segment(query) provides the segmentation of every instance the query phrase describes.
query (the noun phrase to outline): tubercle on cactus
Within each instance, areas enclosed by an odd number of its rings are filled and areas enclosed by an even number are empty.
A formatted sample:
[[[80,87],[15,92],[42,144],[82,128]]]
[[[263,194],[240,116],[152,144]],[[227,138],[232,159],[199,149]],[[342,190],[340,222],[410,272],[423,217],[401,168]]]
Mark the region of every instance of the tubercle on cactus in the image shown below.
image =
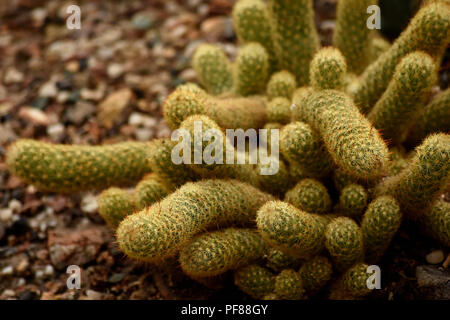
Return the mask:
[[[201,44],[194,53],[192,64],[201,85],[202,84],[209,93],[213,95],[217,95],[231,90],[233,85],[232,68],[228,58],[221,48],[216,45],[210,44]]]
[[[415,219],[419,218],[432,204],[443,191],[445,187],[449,182],[450,162],[450,135],[446,134],[437,134],[428,136],[415,150],[414,156],[407,167],[397,175],[387,178],[377,185],[374,192],[376,196],[387,194],[393,196],[398,202],[405,217]]]
[[[119,246],[124,253],[135,259],[157,263],[177,254],[192,238],[196,234],[210,227],[225,226],[232,224],[243,226],[251,225],[254,221],[257,209],[266,202],[274,199],[268,194],[264,193],[249,185],[235,180],[228,180],[212,179],[186,184],[159,202],[135,214],[126,217],[120,224],[116,233]]]
[[[308,296],[312,296],[325,286],[328,281],[332,279],[333,270],[332,265],[328,258],[324,256],[316,256],[310,260],[305,262],[298,271],[302,280],[302,284]]]
[[[296,76],[297,83],[300,87],[309,83],[309,64],[313,56],[320,46],[319,39],[314,23],[314,17],[313,4],[311,0],[299,0],[295,1],[285,0],[270,0],[268,3],[269,19],[272,30],[272,37],[274,44],[276,54],[280,68],[288,70]]]
[[[251,264],[238,269],[234,274],[234,282],[237,287],[242,291],[249,295],[255,299],[262,299],[266,296],[273,293],[275,286],[275,275],[270,271],[266,268],[255,264]]]
[[[325,145],[328,151],[337,165],[351,174],[356,177],[372,179],[380,176],[385,169],[388,159],[388,148],[379,133],[359,111],[352,101],[352,99],[342,92],[334,90],[322,90],[313,93],[307,98],[307,102],[303,104],[303,108],[302,115],[314,130],[318,131],[322,137]]]
[[[287,98],[281,97],[276,97],[269,102],[267,106],[267,118],[270,123],[278,123],[285,124],[290,122],[291,116],[291,102]]]
[[[299,264],[300,264],[301,260],[294,256],[292,256],[278,249],[273,248],[269,248],[266,258],[267,261],[266,266],[272,270],[276,272],[280,272],[281,270],[289,268],[293,268]]]
[[[394,73],[395,67],[406,54],[415,51],[422,51],[430,55],[438,61],[450,39],[450,4],[440,1],[433,1],[423,6],[411,21],[407,28],[395,41],[389,49],[374,62],[366,68],[362,75],[357,87],[354,91],[353,96],[356,104],[364,114],[368,113],[380,97],[387,87]]]
[[[168,124],[173,129],[178,128],[182,121],[192,115],[206,115],[219,124],[223,128],[229,129],[238,128],[246,129],[251,128],[259,128],[263,126],[266,120],[266,98],[258,96],[235,98],[219,98],[208,95],[205,91],[194,85],[186,84],[178,87],[168,96],[163,105],[163,111],[164,117]]]
[[[361,262],[354,265],[345,272],[334,284],[331,289],[329,298],[335,300],[351,300],[358,299],[367,295],[372,291],[368,287],[367,282],[370,275],[367,271],[369,266],[366,264]]]
[[[295,76],[287,70],[282,70],[272,74],[270,78],[268,84],[267,82],[266,94],[269,100],[280,97],[283,98],[291,99],[293,93],[297,87]]]
[[[12,173],[43,191],[64,192],[62,193],[96,190],[115,185],[129,185],[150,171],[147,161],[147,151],[149,144],[142,142],[127,142],[108,145],[96,146],[67,145],[55,144],[26,139],[21,139],[10,145],[7,151],[6,161],[8,168]]]
[[[440,199],[434,202],[429,210],[424,213],[420,221],[423,223],[423,227],[428,234],[430,236],[439,241],[446,246],[450,248],[450,203]]]
[[[303,288],[302,279],[299,273],[292,269],[285,269],[278,274],[275,279],[274,292],[276,296],[282,299],[291,300],[297,300],[305,298],[305,289]]]
[[[196,237],[180,251],[180,261],[181,267],[185,274],[198,278],[216,276],[230,270],[234,270],[258,260],[261,260],[267,250],[267,246],[263,239],[252,229],[227,228],[227,229],[204,233]]]
[[[364,209],[366,208],[369,197],[367,190],[362,186],[358,184],[349,184],[342,189],[339,198],[339,203],[335,207],[335,211],[342,215],[354,218],[360,217],[364,213]]]
[[[432,86],[437,82],[437,71],[433,59],[427,54],[418,51],[409,54],[404,57],[397,66],[394,73],[393,78],[383,95],[370,112],[367,117],[377,129],[381,130],[383,136],[394,142],[402,142],[406,137],[407,131],[428,97]]]

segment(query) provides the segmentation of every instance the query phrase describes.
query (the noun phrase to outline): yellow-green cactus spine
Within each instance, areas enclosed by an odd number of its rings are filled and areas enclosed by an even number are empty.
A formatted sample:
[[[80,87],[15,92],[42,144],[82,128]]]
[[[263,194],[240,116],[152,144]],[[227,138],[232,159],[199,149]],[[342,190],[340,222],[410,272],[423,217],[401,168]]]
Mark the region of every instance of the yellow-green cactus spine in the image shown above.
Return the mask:
[[[275,275],[267,269],[261,266],[253,264],[238,269],[234,274],[234,282],[237,287],[242,291],[250,296],[255,299],[261,299],[270,294],[274,291],[275,287]]]
[[[148,163],[153,172],[169,183],[175,186],[179,186],[189,181],[194,181],[200,177],[185,164],[174,164],[172,157],[172,150],[178,143],[169,139],[158,139],[153,141],[149,144],[148,151]]]
[[[265,202],[274,199],[269,195],[251,186],[235,180],[203,180],[198,182],[186,184],[162,200],[139,212],[129,216],[121,222],[117,230],[117,239],[119,246],[124,253],[133,258],[144,261],[159,262],[173,256],[191,240],[194,235],[208,228],[233,224],[245,226],[254,223],[256,212]]]
[[[286,269],[276,276],[275,281],[274,293],[281,299],[288,300],[297,300],[305,298],[305,291],[302,283],[302,279],[299,273],[292,269]]]
[[[273,99],[268,103],[267,108],[267,118],[269,122],[273,122],[277,123],[286,124],[290,122],[291,118],[291,101],[286,98],[282,97],[278,97]]]
[[[234,63],[234,76],[235,90],[238,95],[246,96],[263,93],[265,89],[269,74],[269,57],[265,48],[260,43],[252,42],[241,47]]]
[[[333,43],[343,54],[348,64],[349,71],[359,74],[366,68],[370,61],[370,46],[372,35],[372,31],[367,26],[367,20],[369,16],[367,10],[369,6],[378,4],[378,0],[340,0],[337,4],[337,13],[336,26],[333,37]]]
[[[280,133],[280,150],[283,156],[287,158],[290,163],[295,163],[299,164],[304,168],[306,173],[312,177],[323,177],[329,174],[332,168],[333,162],[325,147],[323,142],[318,134],[307,124],[303,122],[294,122],[283,127]]]
[[[267,254],[266,261],[267,259],[267,267],[277,272],[279,272],[284,269],[288,268],[292,268],[296,266],[300,261],[297,257],[289,255],[283,251],[274,248],[270,248]]]
[[[313,179],[303,179],[295,185],[295,187],[287,192],[285,196],[285,201],[306,212],[311,213],[324,214],[330,212],[331,208],[331,201],[330,197],[326,188],[320,181]]]
[[[384,137],[389,139],[394,142],[398,143],[403,141],[412,122],[417,116],[418,112],[421,108],[429,95],[431,88],[437,81],[437,70],[432,58],[427,54],[420,52],[414,52],[405,56],[398,65],[391,81],[388,87],[380,99],[375,105],[368,115],[368,119],[372,122],[375,127],[381,131]]]
[[[447,132],[450,127],[450,88],[437,94],[433,99],[423,110],[411,129],[407,142],[412,145],[415,145],[419,143],[429,134],[437,132]]]
[[[116,229],[120,222],[127,216],[135,212],[135,207],[134,202],[131,195],[126,191],[122,189],[116,187],[112,187],[105,190],[99,195],[98,200],[98,212],[112,229]]]
[[[280,201],[270,201],[261,207],[258,212],[256,221],[259,230],[264,239],[270,243],[275,247],[279,248],[287,253],[297,257],[310,257],[322,251],[324,247],[324,232],[328,220],[323,217],[305,212],[298,209],[290,204]]]
[[[233,7],[232,16],[233,24],[239,43],[244,44],[250,42],[256,42],[265,47],[269,56],[270,66],[270,70],[273,71],[277,69],[277,62],[272,39],[267,8],[266,4],[260,0],[239,0]]]
[[[232,68],[227,56],[221,48],[213,44],[201,44],[194,53],[192,64],[201,85],[212,95],[217,95],[231,90],[233,85]]]
[[[269,15],[275,50],[278,60],[280,69],[288,70],[296,76],[296,80],[299,86],[303,86],[309,84],[309,63],[320,46],[320,42],[314,22],[313,0],[299,0],[295,1],[289,0],[270,0],[268,3]]]
[[[26,139],[21,139],[10,145],[7,151],[6,162],[10,172],[43,191],[62,192],[66,193],[100,189],[110,186],[129,185],[150,171],[147,161],[147,151],[149,144],[140,142],[128,142],[98,146],[86,146],[54,144]]]
[[[155,202],[160,200],[169,194],[173,190],[173,186],[165,184],[160,177],[153,173],[151,173],[143,178],[136,186],[133,194],[135,202],[136,209],[141,210],[147,206],[151,205]]]
[[[327,282],[331,279],[333,271],[331,262],[326,257],[322,256],[316,256],[310,260],[306,261],[301,267],[299,271],[302,281],[303,286],[308,296],[309,295],[313,295],[325,286]]]
[[[272,74],[269,81],[267,85],[266,92],[267,96],[270,100],[279,97],[290,99],[292,98],[292,95],[297,87],[295,76],[287,70],[283,70]]]
[[[344,271],[363,258],[364,254],[363,247],[363,236],[360,228],[355,221],[347,217],[339,217],[334,219],[327,225],[325,233],[325,245],[333,260],[334,264],[339,271]]]
[[[449,182],[450,162],[450,135],[444,134],[438,134],[427,137],[420,146],[416,148],[415,154],[408,167],[403,170],[400,174],[386,179],[379,184],[375,189],[376,195],[388,194],[393,196],[399,202],[401,209],[405,216],[413,219],[419,217],[429,208],[439,195],[443,193],[444,189]]]
[[[363,113],[368,113],[386,89],[394,73],[395,67],[406,54],[416,51],[423,51],[439,61],[439,57],[448,43],[450,32],[450,4],[436,1],[429,4],[420,9],[407,28],[392,45],[389,50],[382,55],[364,71],[358,84],[353,94],[355,102]]]
[[[230,270],[234,270],[261,259],[267,250],[267,246],[261,237],[252,229],[227,228],[222,230],[206,233],[196,237],[180,251],[180,261],[181,267],[185,274],[195,278],[210,277],[225,273]]]
[[[178,86],[166,99],[163,106],[163,111],[164,117],[170,128],[174,129],[178,128],[182,121],[192,115],[207,115],[223,128],[228,129],[242,128],[240,129],[257,128],[262,127],[266,121],[266,98],[257,96],[238,98],[219,98],[209,95],[203,90],[191,84]]]
[[[339,198],[339,202],[336,207],[335,211],[342,215],[351,217],[356,218],[360,216],[364,213],[364,209],[366,208],[369,197],[367,191],[363,186],[356,184],[351,184],[344,187],[341,191]]]
[[[308,100],[303,106],[305,110],[304,115],[313,129],[318,131],[322,137],[325,145],[328,151],[337,165],[356,177],[371,179],[378,177],[382,174],[388,161],[388,148],[379,133],[363,115],[359,111],[353,102],[351,98],[344,93],[336,90],[321,90],[313,93]]]
[[[443,200],[437,200],[429,210],[425,212],[421,220],[423,223],[424,230],[428,233],[427,234],[439,241],[446,246],[450,248],[450,203]]]
[[[363,237],[366,261],[371,261],[376,262],[386,250],[395,234],[400,227],[402,216],[399,205],[395,199],[389,196],[380,196],[370,203],[362,219],[361,226]]]
[[[328,89],[333,89],[340,90],[344,89],[347,70],[347,65],[345,59],[342,54],[338,49],[331,47],[326,47],[318,51],[313,58],[310,64],[310,79],[312,87],[317,90]]]

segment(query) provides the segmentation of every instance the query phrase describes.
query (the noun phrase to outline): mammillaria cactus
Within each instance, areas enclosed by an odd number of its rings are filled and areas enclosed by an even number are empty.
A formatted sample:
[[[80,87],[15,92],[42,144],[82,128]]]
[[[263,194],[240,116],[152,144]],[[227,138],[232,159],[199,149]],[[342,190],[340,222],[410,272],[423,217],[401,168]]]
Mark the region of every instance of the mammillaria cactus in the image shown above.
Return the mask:
[[[217,95],[231,90],[233,85],[232,68],[227,56],[220,47],[212,44],[201,44],[194,53],[192,65],[200,82],[210,94]]]
[[[188,245],[184,247],[180,253],[180,261],[181,267],[187,275],[197,278],[216,276],[229,270],[233,270],[251,263],[262,258],[268,248],[265,243],[259,235],[252,229],[229,228],[222,230],[203,234],[193,239]]]
[[[326,89],[333,89],[340,90],[344,88],[347,66],[345,59],[342,54],[338,49],[332,47],[328,47],[322,49],[316,53],[311,62],[310,67],[310,79],[312,87],[317,90]]]
[[[335,211],[342,215],[351,217],[356,218],[362,215],[367,205],[368,200],[369,196],[365,188],[360,185],[356,184],[351,184],[344,187],[341,191],[339,199],[339,202],[335,208]]]
[[[304,298],[305,291],[302,283],[302,279],[299,273],[292,269],[286,269],[276,276],[275,280],[274,293],[279,297],[283,299],[290,300],[298,300]]]
[[[284,70],[272,74],[268,83],[267,84],[266,93],[268,98],[271,99],[279,97],[290,99],[297,86],[295,76],[288,71]]]
[[[267,118],[269,122],[279,123],[284,124],[289,123],[291,118],[291,102],[287,98],[283,97],[276,97],[268,103],[267,108]]]
[[[414,52],[405,56],[397,66],[393,78],[385,92],[368,115],[368,119],[372,122],[374,126],[382,132],[384,137],[396,142],[401,142],[405,139],[408,129],[429,95],[431,88],[435,83],[437,79],[437,71],[432,58],[427,54],[420,52]]]
[[[194,183],[188,183],[159,202],[133,215],[128,216],[122,221],[117,230],[117,239],[121,250],[131,257],[144,261],[159,262],[174,255],[196,234],[209,226],[228,225],[234,223],[240,225],[250,225],[255,217],[257,209],[272,198],[270,195],[266,194],[251,186],[234,180],[205,180]]]
[[[313,295],[323,287],[332,277],[333,270],[331,262],[327,258],[323,256],[316,256],[310,260],[305,262],[301,267],[299,271],[300,276],[302,280],[302,284],[308,296],[309,295]]]
[[[265,268],[255,264],[251,264],[237,270],[234,274],[234,284],[238,287],[244,292],[256,299],[261,299],[270,294],[274,292],[275,286],[275,275]]]
[[[109,145],[97,146],[58,145],[26,139],[17,141],[9,147],[6,162],[10,171],[27,182],[34,185],[41,190],[57,192],[76,192],[102,188],[114,185],[126,185],[134,182],[150,171],[147,161],[147,155],[148,143],[132,142],[127,142]]]
[[[292,189],[287,192],[285,196],[285,201],[291,204],[300,209],[310,213],[316,213],[321,214],[328,213],[331,209],[331,200],[327,190],[325,186],[321,182],[314,179],[303,179]]]

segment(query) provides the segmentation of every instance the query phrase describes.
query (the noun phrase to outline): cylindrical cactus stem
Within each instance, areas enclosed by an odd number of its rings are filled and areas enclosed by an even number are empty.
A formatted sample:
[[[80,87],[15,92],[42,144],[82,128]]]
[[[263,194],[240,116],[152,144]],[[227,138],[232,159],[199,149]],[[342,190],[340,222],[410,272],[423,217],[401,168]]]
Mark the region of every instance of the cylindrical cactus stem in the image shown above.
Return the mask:
[[[273,99],[268,103],[267,108],[267,118],[269,122],[274,122],[278,123],[285,124],[289,123],[291,119],[291,101],[286,98],[282,97],[278,97]]]
[[[449,42],[450,26],[450,4],[440,1],[436,1],[422,7],[412,20],[407,28],[397,39],[392,46],[364,71],[358,84],[353,94],[355,102],[363,113],[368,113],[386,89],[394,73],[395,67],[406,54],[416,51],[423,51],[435,58],[439,61],[443,51]]]
[[[276,70],[277,66],[277,61],[272,40],[267,7],[263,0],[239,0],[233,7],[232,14],[233,26],[240,44],[244,44],[250,42],[256,42],[265,47],[269,56],[270,66],[270,72]]]
[[[292,269],[286,269],[276,276],[275,281],[274,293],[281,299],[288,300],[299,300],[305,298],[305,289],[303,288],[302,279],[299,273]]]
[[[402,171],[407,167],[408,163],[406,156],[401,148],[397,147],[394,147],[389,150],[390,152],[390,162],[388,166],[388,175],[391,176],[398,174]]]
[[[362,186],[357,184],[351,184],[344,187],[341,191],[339,198],[339,203],[335,206],[335,211],[342,215],[354,218],[358,218],[363,214],[365,209],[367,205],[369,196],[366,189]]]
[[[340,90],[344,89],[347,70],[347,65],[345,59],[342,54],[338,49],[331,47],[326,47],[318,51],[313,58],[310,64],[310,79],[312,87],[317,90],[328,89],[333,89]]]
[[[379,133],[363,115],[359,111],[353,102],[351,98],[344,93],[336,90],[324,90],[313,93],[310,97],[307,102],[303,104],[305,110],[304,115],[308,118],[307,121],[313,129],[318,131],[322,137],[325,145],[328,151],[337,165],[356,177],[368,179],[373,179],[380,176],[385,169],[388,159],[388,148]]]
[[[339,217],[334,219],[327,225],[325,233],[325,245],[333,260],[334,264],[339,271],[345,271],[354,264],[362,260],[364,256],[363,245],[363,236],[360,228],[353,219],[346,217]]]
[[[173,191],[173,187],[162,181],[160,177],[154,173],[152,173],[145,176],[136,186],[133,194],[136,210],[141,210],[147,206],[149,206],[155,202],[160,200],[166,196],[172,191]]]
[[[147,161],[147,150],[150,143],[138,142],[129,142],[98,146],[87,146],[54,144],[26,139],[21,139],[9,146],[6,157],[6,162],[9,170],[13,174],[43,191],[60,192],[66,193],[100,189],[111,186],[128,185],[134,182],[150,171]]]
[[[425,231],[428,235],[441,242],[444,246],[450,247],[450,203],[443,200],[437,200],[428,211],[425,212],[421,219],[422,224]]]
[[[367,281],[371,274],[367,272],[369,266],[364,263],[357,263],[345,272],[342,277],[342,285],[343,289],[351,295],[355,297],[362,297],[368,295],[371,291],[368,286]]]
[[[331,157],[327,151],[321,138],[307,123],[297,121],[289,124],[282,128],[280,135],[280,148],[282,155],[286,157],[289,162],[299,164],[305,169],[305,173],[310,176],[319,178],[327,176],[331,171],[333,164]]]
[[[148,151],[148,163],[153,172],[154,172],[168,183],[175,186],[179,186],[189,181],[194,181],[199,179],[199,175],[193,171],[185,164],[175,164],[172,155],[172,151],[178,143],[169,139],[158,139],[153,141],[149,144]]]
[[[349,185],[354,184],[360,184],[360,179],[357,178],[351,175],[347,172],[341,168],[336,168],[333,172],[332,177],[333,183],[336,189],[340,192],[341,192],[343,188]]]
[[[196,278],[216,276],[224,273],[230,270],[234,270],[263,258],[268,248],[264,240],[257,234],[256,230],[252,229],[226,228],[222,230],[204,233],[196,237],[180,251],[180,262],[183,272],[189,276]]]
[[[303,86],[309,84],[309,63],[320,46],[320,42],[314,22],[313,0],[299,0],[295,1],[289,0],[270,0],[268,3],[269,15],[274,45],[280,68],[288,70],[295,75],[299,86]]]
[[[285,98],[290,100],[292,97],[292,95],[297,87],[297,83],[293,74],[286,70],[283,70],[272,74],[267,85],[266,92],[267,96],[270,100],[279,97]]]
[[[187,166],[203,178],[228,178],[237,179],[251,184],[255,186],[259,186],[259,176],[254,169],[253,164],[248,163],[242,164],[237,164],[237,151],[227,138],[221,127],[207,116],[203,115],[193,115],[185,119],[180,125],[180,129],[186,130],[188,137],[183,136],[183,140],[181,143],[182,148],[190,148],[190,164]],[[231,150],[234,150],[235,159],[233,159],[233,163],[226,163],[226,153]],[[205,140],[206,135],[211,136]]]
[[[168,124],[173,129],[178,128],[182,121],[192,115],[207,115],[224,129],[237,129],[260,128],[266,123],[266,98],[258,96],[237,98],[217,98],[207,94],[204,90],[190,84],[180,86],[168,96],[164,103],[163,110],[164,117]]]
[[[259,174],[263,168],[268,168],[271,164],[265,164],[259,163],[256,167],[256,174],[258,178],[259,185],[262,190],[276,195],[283,195],[286,191],[292,187],[294,183],[292,178],[290,175],[289,170],[287,166],[283,160],[280,157],[278,160],[278,172],[272,175],[263,175]]]
[[[431,91],[432,86],[437,82],[437,70],[432,58],[428,55],[422,52],[414,52],[405,56],[398,65],[395,70],[394,76],[385,92],[368,115],[368,119],[372,122],[375,127],[381,131],[384,137],[389,139],[395,143],[401,143],[406,137],[407,131],[423,106]]]
[[[322,256],[316,256],[310,260],[306,261],[301,267],[299,271],[302,281],[303,286],[308,296],[313,295],[325,286],[327,282],[331,279],[333,271],[331,262],[326,257]]]
[[[292,121],[299,121],[303,122],[307,121],[308,117],[306,115],[307,109],[304,103],[307,103],[307,99],[311,96],[314,91],[313,87],[308,86],[304,86],[299,88],[295,90],[292,96],[292,100],[291,113]]]
[[[292,256],[286,253],[285,252],[275,248],[270,248],[267,254],[266,261],[267,259],[267,267],[275,271],[275,272],[279,272],[284,269],[289,268],[294,268],[298,265],[299,265],[301,260],[294,256]]]
[[[238,269],[234,274],[234,282],[237,287],[242,291],[250,296],[255,299],[261,299],[270,294],[273,293],[275,286],[275,275],[267,269],[261,266],[253,264]]]
[[[258,209],[266,202],[274,198],[247,184],[234,180],[203,180],[195,183],[188,183],[183,186],[162,200],[143,210],[126,218],[119,226],[117,230],[117,239],[119,246],[124,253],[135,259],[157,263],[177,254],[192,238],[196,234],[210,227],[224,226],[232,224],[243,226],[251,225],[254,221]]]
[[[399,228],[401,223],[402,217],[399,206],[396,200],[390,196],[380,196],[370,203],[363,217],[361,224],[361,230],[362,230],[366,261],[376,262],[386,250],[395,234]]]
[[[391,43],[380,35],[375,35],[377,36],[372,37],[370,45],[370,62],[374,62],[375,61],[391,47]]]
[[[201,44],[194,53],[192,64],[198,78],[199,82],[207,91],[209,93],[213,95],[217,95],[231,90],[233,85],[232,68],[230,61],[223,50],[219,46],[212,44]]]
[[[387,178],[378,185],[375,190],[375,195],[377,196],[385,194],[392,195],[399,203],[404,216],[413,219],[420,217],[431,205],[438,196],[443,193],[444,189],[449,182],[450,170],[450,135],[444,134],[432,135],[425,139],[421,145],[416,148],[414,156],[407,167],[399,174],[395,176]]]
[[[327,189],[320,181],[313,179],[303,179],[296,184],[295,187],[290,190],[286,193],[284,201],[285,201],[306,212],[311,213],[323,214],[331,212],[331,200]]]
[[[127,216],[135,212],[136,210],[134,202],[132,197],[130,193],[125,190],[116,187],[112,187],[105,190],[99,195],[98,200],[98,212],[112,229],[116,229],[120,222]]]
[[[450,88],[437,94],[427,106],[423,110],[412,127],[407,140],[410,145],[416,145],[422,141],[429,134],[437,132],[445,132],[449,130],[450,126]]]
[[[259,230],[264,239],[271,243],[274,247],[279,248],[287,253],[300,258],[306,258],[317,254],[324,249],[324,231],[329,219],[316,215],[307,213],[296,208],[290,204],[280,201],[270,201],[261,207],[258,212],[256,221]]]
[[[245,96],[264,93],[269,75],[269,57],[265,48],[260,44],[256,42],[251,42],[241,47],[234,62],[234,81],[235,91],[238,95]]]
[[[370,45],[373,32],[367,26],[368,15],[367,10],[369,6],[378,4],[378,0],[340,0],[337,4],[337,13],[336,26],[333,37],[333,43],[342,53],[347,61],[349,71],[359,74],[363,71],[370,62]]]

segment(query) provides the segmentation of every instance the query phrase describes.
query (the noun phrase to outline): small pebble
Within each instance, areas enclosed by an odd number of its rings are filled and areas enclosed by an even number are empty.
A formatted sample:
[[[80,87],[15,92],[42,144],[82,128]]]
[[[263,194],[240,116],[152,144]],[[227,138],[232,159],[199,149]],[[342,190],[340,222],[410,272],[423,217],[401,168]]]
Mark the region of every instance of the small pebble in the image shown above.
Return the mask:
[[[57,123],[47,127],[47,134],[55,141],[59,141],[63,138],[64,134],[65,128],[61,123]]]
[[[0,274],[5,275],[12,275],[14,271],[14,270],[13,266],[10,265],[5,267],[1,270]]]
[[[426,256],[426,261],[430,264],[437,264],[441,263],[444,259],[444,254],[442,250],[437,250],[433,251]]]

